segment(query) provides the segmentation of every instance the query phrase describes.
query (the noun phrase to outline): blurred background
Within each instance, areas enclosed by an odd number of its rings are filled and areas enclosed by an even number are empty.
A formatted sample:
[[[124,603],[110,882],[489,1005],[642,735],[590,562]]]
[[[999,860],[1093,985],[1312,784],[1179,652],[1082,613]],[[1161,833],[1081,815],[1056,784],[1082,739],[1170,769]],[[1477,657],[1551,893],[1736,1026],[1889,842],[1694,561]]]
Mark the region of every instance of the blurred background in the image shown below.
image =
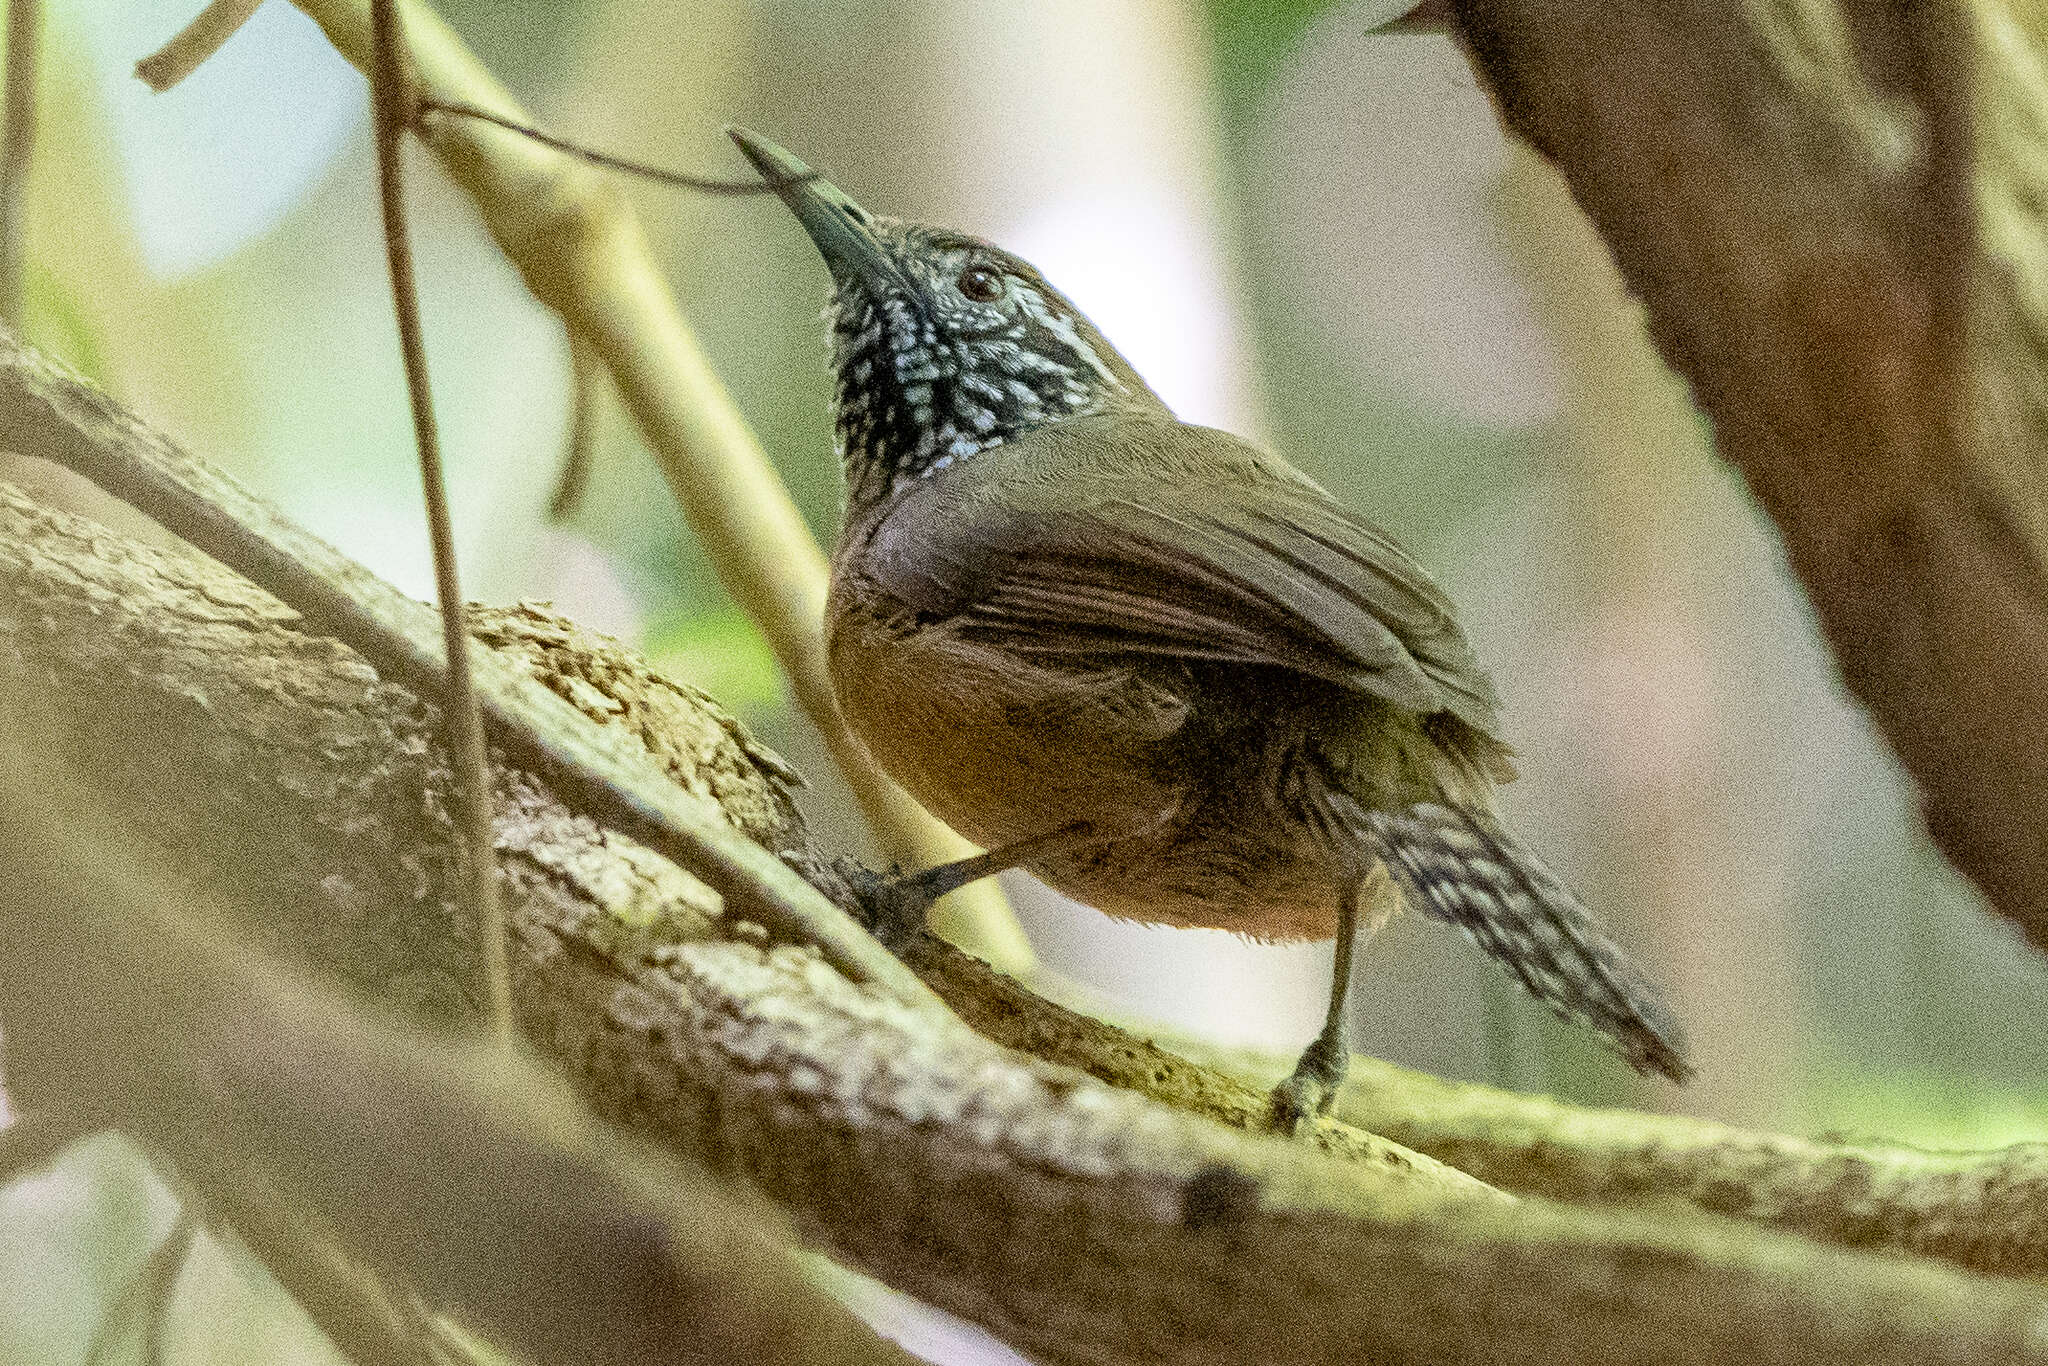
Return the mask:
[[[1525,777],[1505,798],[1511,815],[1662,982],[1693,1035],[1701,1077],[1685,1091],[1639,1083],[1584,1033],[1554,1025],[1455,935],[1412,916],[1364,950],[1355,998],[1359,1048],[1446,1075],[1773,1128],[1978,1147],[2045,1134],[2048,969],[1943,866],[1918,830],[1909,786],[1840,686],[1768,528],[1644,337],[1640,317],[1556,176],[1505,136],[1448,39],[1373,31],[1396,4],[1249,0],[464,0],[439,8],[547,128],[613,152],[708,173],[743,172],[720,126],[738,120],[792,147],[874,211],[959,225],[1019,251],[1079,302],[1183,416],[1260,437],[1395,533],[1447,585],[1502,686]],[[152,97],[130,71],[197,10],[199,0],[48,0],[41,137],[29,201],[27,334],[415,595],[432,583],[377,221],[365,86],[296,10],[274,0],[195,78]],[[629,424],[606,395],[590,494],[567,526],[543,515],[565,443],[569,369],[559,326],[528,297],[462,197],[420,158],[410,184],[429,347],[469,595],[545,599],[710,691],[815,780],[806,809],[837,845],[864,840],[760,639],[719,590]],[[704,200],[626,181],[689,317],[823,539],[838,514],[820,321],[827,279],[801,231],[774,200]],[[1064,994],[1128,1021],[1287,1054],[1316,1030],[1330,950],[1118,924],[1017,881],[1012,897]],[[175,1208],[123,1144],[99,1139],[0,1195],[0,1281],[46,1292],[0,1298],[0,1362],[77,1362]],[[207,1244],[184,1278],[171,1325],[202,1331],[190,1361],[331,1360],[252,1269]],[[995,1359],[968,1329],[902,1318],[916,1345],[945,1360]],[[846,1281],[881,1316],[899,1313],[879,1291]]]

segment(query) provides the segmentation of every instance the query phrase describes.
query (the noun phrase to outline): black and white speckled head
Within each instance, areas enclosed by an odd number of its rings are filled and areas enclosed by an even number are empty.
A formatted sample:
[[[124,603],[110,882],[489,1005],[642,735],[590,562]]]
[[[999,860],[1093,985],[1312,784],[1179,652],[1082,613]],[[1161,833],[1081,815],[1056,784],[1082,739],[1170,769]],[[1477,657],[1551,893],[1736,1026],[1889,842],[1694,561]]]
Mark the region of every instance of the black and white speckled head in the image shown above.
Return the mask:
[[[853,510],[885,499],[897,488],[974,458],[999,458],[1001,444],[1055,421],[1122,408],[1165,412],[1162,402],[1092,324],[1031,265],[979,239],[961,233],[872,216],[774,145],[734,130],[733,137],[796,212],[832,272],[835,293],[826,311],[833,353],[837,438]]]
[[[1008,253],[964,234],[872,217],[866,225],[896,268],[891,274],[851,273],[837,280],[827,312],[836,381],[834,401],[838,440],[851,486],[878,492],[949,467],[1054,421],[1123,407],[1160,407],[1160,401],[1093,325],[1031,266]]]

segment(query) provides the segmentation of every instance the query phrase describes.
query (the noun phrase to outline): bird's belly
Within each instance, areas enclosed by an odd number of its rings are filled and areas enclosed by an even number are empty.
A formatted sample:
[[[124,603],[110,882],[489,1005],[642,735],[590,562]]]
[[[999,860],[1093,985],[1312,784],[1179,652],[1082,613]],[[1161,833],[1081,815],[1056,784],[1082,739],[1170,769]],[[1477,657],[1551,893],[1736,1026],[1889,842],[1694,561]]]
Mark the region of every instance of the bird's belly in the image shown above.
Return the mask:
[[[1138,671],[1103,667],[1053,668],[964,639],[940,627],[905,634],[869,621],[841,618],[830,639],[830,668],[842,712],[879,764],[940,819],[983,847],[995,848],[1085,820],[1100,832],[1121,832],[1107,841],[1028,863],[1028,870],[1069,896],[1116,916],[1153,923],[1225,928],[1265,940],[1324,938],[1333,934],[1342,881],[1337,869],[1257,799],[1255,776],[1196,772],[1183,752],[1187,701]]]
[[[835,630],[829,646],[834,689],[847,720],[885,770],[945,822],[984,847],[995,847],[1086,820],[1099,829],[1142,829],[1175,804],[1169,741],[1180,722],[1177,700],[1129,674],[1097,670],[1055,671],[935,628],[906,634],[860,622]]]
[[[1272,823],[1212,823],[1199,820],[1102,848],[1080,850],[1030,865],[1031,872],[1058,890],[1117,918],[1185,927],[1226,929],[1262,941],[1326,939],[1335,934],[1337,909],[1348,885],[1332,862],[1315,849]]]

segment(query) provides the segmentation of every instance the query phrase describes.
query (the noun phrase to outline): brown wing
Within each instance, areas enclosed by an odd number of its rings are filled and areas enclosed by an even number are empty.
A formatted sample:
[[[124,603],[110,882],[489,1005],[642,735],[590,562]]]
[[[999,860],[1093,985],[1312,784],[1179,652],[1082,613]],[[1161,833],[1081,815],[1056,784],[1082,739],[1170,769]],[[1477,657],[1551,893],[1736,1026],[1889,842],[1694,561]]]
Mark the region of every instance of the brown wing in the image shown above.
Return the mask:
[[[952,619],[959,628],[1007,649],[1036,654],[1131,652],[1278,665],[1358,689],[1420,713],[1448,711],[1485,732],[1497,725],[1497,698],[1438,587],[1386,534],[1357,518],[1285,464],[1225,432],[1126,415],[1069,422],[968,460],[908,492],[872,532],[862,564],[880,586],[921,614]]]

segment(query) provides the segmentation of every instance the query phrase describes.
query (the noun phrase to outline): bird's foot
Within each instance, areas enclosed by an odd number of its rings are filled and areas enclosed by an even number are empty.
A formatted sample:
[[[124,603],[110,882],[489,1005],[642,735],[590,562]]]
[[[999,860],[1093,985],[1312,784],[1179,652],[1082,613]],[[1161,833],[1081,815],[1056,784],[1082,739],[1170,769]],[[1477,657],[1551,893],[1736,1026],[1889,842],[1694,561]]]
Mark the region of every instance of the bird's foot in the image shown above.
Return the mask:
[[[931,906],[940,893],[923,874],[906,874],[897,866],[887,874],[856,864],[847,870],[848,880],[859,902],[864,927],[894,953],[901,954],[924,925]]]
[[[1348,1049],[1341,1040],[1319,1037],[1301,1056],[1293,1072],[1270,1092],[1269,1127],[1275,1132],[1291,1135],[1301,1134],[1319,1117],[1329,1111],[1348,1069]]]

